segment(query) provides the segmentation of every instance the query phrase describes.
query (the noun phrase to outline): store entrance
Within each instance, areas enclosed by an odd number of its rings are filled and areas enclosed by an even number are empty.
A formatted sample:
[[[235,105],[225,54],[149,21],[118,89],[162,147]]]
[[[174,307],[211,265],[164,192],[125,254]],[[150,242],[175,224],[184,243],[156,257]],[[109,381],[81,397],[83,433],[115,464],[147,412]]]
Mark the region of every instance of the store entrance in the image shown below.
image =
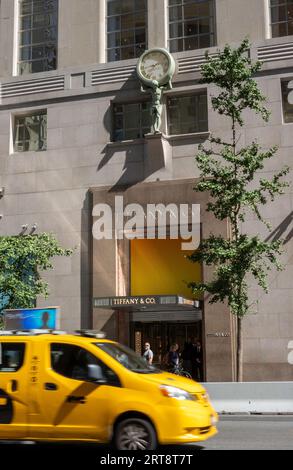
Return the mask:
[[[144,343],[149,342],[154,355],[154,364],[160,367],[164,367],[164,357],[172,344],[178,344],[179,348],[179,353],[183,352],[185,342],[187,342],[189,338],[201,340],[202,334],[202,321],[194,322],[170,322],[162,321],[160,322],[130,322],[130,333],[131,347],[140,355],[142,355],[144,350]]]

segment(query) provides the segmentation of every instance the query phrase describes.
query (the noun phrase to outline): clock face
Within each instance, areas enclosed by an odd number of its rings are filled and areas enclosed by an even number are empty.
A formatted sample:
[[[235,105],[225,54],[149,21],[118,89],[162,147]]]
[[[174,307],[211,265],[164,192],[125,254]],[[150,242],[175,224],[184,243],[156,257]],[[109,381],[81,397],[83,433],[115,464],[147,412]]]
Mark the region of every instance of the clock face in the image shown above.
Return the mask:
[[[149,53],[145,54],[141,63],[140,70],[141,74],[147,79],[152,80],[157,80],[158,82],[164,77],[165,77],[168,72],[170,66],[168,56],[163,53],[164,52],[158,51],[150,51]]]

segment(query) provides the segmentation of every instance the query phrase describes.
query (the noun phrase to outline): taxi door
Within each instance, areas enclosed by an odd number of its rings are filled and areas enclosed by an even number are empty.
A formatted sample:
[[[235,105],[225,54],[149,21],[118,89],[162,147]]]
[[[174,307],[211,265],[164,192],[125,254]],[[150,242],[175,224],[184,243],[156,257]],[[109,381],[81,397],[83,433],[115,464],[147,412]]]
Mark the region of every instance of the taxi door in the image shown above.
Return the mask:
[[[109,435],[109,421],[111,402],[110,396],[120,385],[117,375],[101,362],[98,358],[85,348],[68,342],[58,342],[58,336],[56,340],[46,341],[39,350],[39,354],[41,366],[39,378],[35,388],[34,399],[36,406],[36,412],[30,418],[30,438],[37,438],[94,440],[102,442],[107,442]],[[88,382],[86,375],[86,368],[87,363],[100,365],[107,378],[107,383],[99,384]]]
[[[14,338],[4,337],[0,337],[0,439],[13,439],[26,438],[28,435],[28,410],[29,406],[28,397],[28,372],[31,343],[27,341],[18,340],[17,342]]]

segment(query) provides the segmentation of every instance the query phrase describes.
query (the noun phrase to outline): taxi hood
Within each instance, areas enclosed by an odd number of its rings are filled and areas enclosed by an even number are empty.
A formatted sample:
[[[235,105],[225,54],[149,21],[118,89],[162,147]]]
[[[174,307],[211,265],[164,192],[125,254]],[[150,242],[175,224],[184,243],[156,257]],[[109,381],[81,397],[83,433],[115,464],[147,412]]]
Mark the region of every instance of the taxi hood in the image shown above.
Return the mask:
[[[149,381],[158,385],[167,385],[175,387],[180,388],[190,393],[198,393],[205,392],[204,387],[199,383],[187,378],[175,375],[170,373],[163,372],[158,374],[147,374],[143,375],[143,380]]]

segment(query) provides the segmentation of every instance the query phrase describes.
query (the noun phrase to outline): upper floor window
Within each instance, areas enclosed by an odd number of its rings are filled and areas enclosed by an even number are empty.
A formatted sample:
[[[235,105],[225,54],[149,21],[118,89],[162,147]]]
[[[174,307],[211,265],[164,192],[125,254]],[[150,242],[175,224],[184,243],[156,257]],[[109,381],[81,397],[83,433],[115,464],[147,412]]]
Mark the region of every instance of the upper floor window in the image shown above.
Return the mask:
[[[282,99],[283,111],[283,119],[284,123],[292,123],[293,121],[293,79],[287,79],[281,80]]]
[[[32,73],[52,70],[56,69],[57,63],[57,44],[58,22],[58,0],[19,0],[19,37],[18,74]]]
[[[151,126],[151,121],[150,102],[145,101],[145,102],[121,104],[115,103],[113,106],[114,130],[113,135],[113,140],[116,141],[130,140],[140,138],[142,138],[145,134],[150,132]]]
[[[271,0],[271,21],[272,37],[278,37],[285,36],[293,34],[293,0]]]
[[[178,95],[168,97],[167,105],[168,119],[168,131],[169,135],[184,134],[202,132],[208,131],[207,93],[201,92],[193,95],[185,96]]]
[[[170,52],[178,52],[210,47],[215,45],[215,11],[214,0],[169,0],[169,46]]]
[[[14,129],[14,151],[16,152],[35,151],[46,150],[47,146],[47,111],[39,111],[38,113],[30,114],[29,115],[15,116]]]
[[[207,94],[205,90],[188,95],[168,95],[166,101],[166,107],[164,104],[164,117],[166,108],[168,128],[168,135],[177,135],[206,132],[208,131],[208,117]],[[117,103],[113,103],[113,130],[112,141],[132,140],[145,137],[143,136],[151,132],[151,101],[143,101],[141,102],[123,104]]]
[[[108,61],[115,61],[135,58],[141,55],[147,47],[147,0],[107,0],[107,55]]]

